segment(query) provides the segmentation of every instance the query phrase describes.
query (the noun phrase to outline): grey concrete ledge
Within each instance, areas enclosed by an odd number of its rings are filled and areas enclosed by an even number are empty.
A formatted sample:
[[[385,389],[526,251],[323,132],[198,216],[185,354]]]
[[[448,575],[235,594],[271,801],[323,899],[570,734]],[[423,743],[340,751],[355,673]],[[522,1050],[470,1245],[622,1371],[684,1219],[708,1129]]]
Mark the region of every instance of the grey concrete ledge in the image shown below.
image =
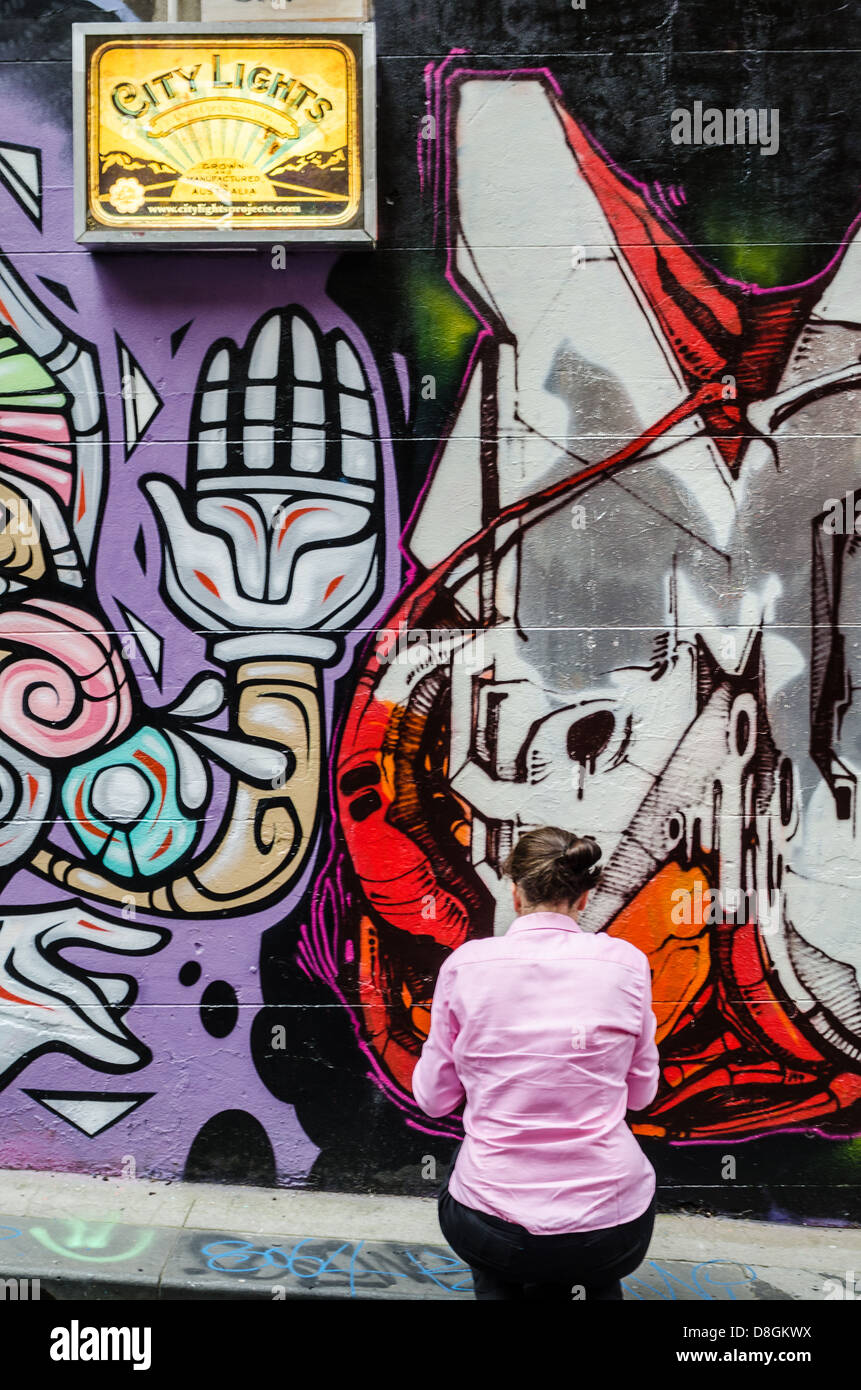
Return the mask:
[[[354,1299],[471,1301],[471,1274],[440,1237],[434,1198],[409,1198],[99,1179],[63,1174],[0,1170],[0,1280],[0,1296],[26,1298],[36,1291],[29,1281],[38,1280],[38,1296],[59,1299]],[[647,1261],[625,1281],[625,1298],[635,1301],[833,1300],[861,1271],[861,1229],[780,1225],[727,1218],[660,1216]]]

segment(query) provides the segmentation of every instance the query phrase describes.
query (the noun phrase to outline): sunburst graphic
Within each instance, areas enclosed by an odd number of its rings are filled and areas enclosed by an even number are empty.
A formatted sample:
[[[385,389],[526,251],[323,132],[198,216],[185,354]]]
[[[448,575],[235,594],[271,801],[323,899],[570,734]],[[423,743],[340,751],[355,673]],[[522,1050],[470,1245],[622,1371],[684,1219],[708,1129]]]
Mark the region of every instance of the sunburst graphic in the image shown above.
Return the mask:
[[[203,218],[238,215],[272,223],[289,216],[302,221],[339,222],[355,214],[361,174],[353,135],[355,118],[350,97],[353,81],[341,52],[325,52],[316,44],[301,79],[291,76],[284,57],[278,70],[271,55],[267,67],[238,42],[221,45],[219,55],[211,56],[211,43],[203,50],[174,49],[159,54],[159,63],[167,59],[160,75],[152,54],[133,54],[136,67],[130,67],[128,54],[115,58],[112,45],[107,46],[98,115],[98,175],[91,192],[101,219],[109,223],[190,224]],[[126,195],[132,178],[144,189],[145,205]]]
[[[307,185],[289,177],[293,154],[300,155],[317,134],[316,128],[306,124],[303,128],[293,117],[261,102],[234,98],[222,102],[211,98],[185,103],[155,118],[138,130],[138,144],[179,176],[147,185],[150,199],[159,193],[176,201],[266,201],[277,197],[280,188],[294,200],[347,202],[348,193],[317,188],[309,192]]]

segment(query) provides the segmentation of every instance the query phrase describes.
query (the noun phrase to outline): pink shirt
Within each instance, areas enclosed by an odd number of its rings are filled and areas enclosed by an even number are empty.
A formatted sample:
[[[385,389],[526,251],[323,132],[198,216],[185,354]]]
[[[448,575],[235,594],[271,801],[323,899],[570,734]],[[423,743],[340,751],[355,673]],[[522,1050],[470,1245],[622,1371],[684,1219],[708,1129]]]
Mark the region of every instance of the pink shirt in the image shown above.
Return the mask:
[[[429,1116],[446,1116],[465,1099],[464,1125],[466,1136],[448,1185],[451,1195],[462,1204],[518,1224],[538,1235],[602,1229],[633,1220],[647,1209],[655,1189],[655,1172],[625,1122],[626,1110],[640,1111],[655,1097],[659,1076],[649,963],[643,952],[625,940],[583,932],[570,917],[550,911],[519,917],[504,936],[471,940],[454,951],[440,969],[432,1004],[430,1033],[412,1077],[415,1100]]]

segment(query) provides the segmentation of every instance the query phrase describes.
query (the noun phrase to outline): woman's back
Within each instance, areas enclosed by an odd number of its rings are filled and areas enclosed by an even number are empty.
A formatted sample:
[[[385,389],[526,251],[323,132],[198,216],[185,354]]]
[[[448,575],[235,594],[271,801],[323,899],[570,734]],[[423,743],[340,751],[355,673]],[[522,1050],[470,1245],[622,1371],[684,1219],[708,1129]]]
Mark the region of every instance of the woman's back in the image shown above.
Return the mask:
[[[632,1220],[647,1207],[655,1188],[654,1171],[625,1123],[626,1110],[643,1108],[654,1096],[659,1075],[648,961],[641,951],[623,940],[582,932],[568,914],[542,910],[519,917],[505,936],[473,940],[455,951],[441,970],[433,1002],[433,1027],[412,1081],[417,1101],[430,1114],[445,1114],[466,1097],[464,1124],[466,1135],[448,1189],[459,1202],[542,1234],[601,1229]]]

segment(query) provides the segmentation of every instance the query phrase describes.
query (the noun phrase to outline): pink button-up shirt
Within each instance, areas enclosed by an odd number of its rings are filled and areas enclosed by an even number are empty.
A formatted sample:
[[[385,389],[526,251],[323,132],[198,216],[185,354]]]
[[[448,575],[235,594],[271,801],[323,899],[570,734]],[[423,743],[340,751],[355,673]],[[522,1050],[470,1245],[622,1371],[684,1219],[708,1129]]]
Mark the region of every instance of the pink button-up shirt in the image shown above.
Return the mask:
[[[625,1122],[626,1110],[640,1111],[654,1099],[660,1074],[647,956],[626,940],[583,932],[568,915],[542,911],[518,918],[504,936],[471,940],[453,952],[440,969],[432,1004],[430,1032],[413,1075],[413,1094],[428,1116],[445,1116],[466,1100],[463,1118],[466,1137],[449,1181],[449,1193],[460,1203],[518,1224],[538,1235],[602,1229],[633,1220],[647,1209],[655,1190],[655,1172]]]

